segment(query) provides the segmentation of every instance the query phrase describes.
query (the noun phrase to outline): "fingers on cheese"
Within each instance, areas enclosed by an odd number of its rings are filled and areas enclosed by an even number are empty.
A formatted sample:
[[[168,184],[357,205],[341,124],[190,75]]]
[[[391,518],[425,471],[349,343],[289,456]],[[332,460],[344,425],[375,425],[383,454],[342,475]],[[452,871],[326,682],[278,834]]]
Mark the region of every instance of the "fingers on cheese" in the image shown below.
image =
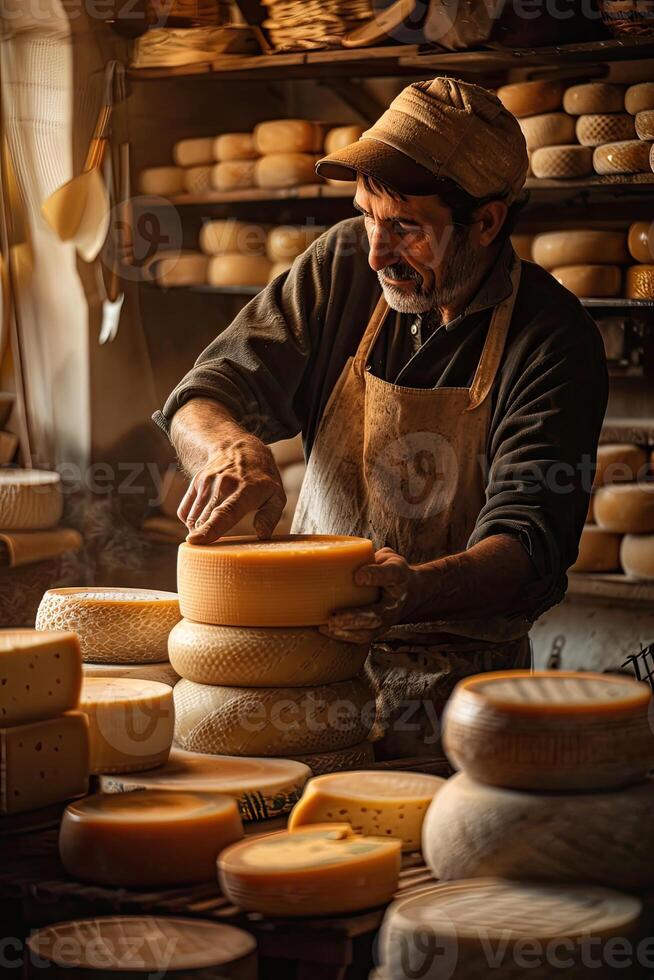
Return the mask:
[[[61,480],[58,473],[38,470],[3,469],[0,473],[0,528],[4,530],[28,531],[49,529],[59,523],[63,513],[63,498]]]
[[[77,707],[82,683],[82,669],[80,645],[76,636],[69,632],[42,632],[30,629],[0,629],[0,726],[19,725],[54,717]]]

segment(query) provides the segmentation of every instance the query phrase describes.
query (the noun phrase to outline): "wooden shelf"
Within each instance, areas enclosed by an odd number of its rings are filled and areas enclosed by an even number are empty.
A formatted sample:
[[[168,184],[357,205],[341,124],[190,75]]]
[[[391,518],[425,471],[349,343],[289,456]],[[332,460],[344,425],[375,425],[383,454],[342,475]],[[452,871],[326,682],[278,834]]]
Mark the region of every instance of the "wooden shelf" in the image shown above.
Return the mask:
[[[600,441],[602,443],[625,443],[641,445],[649,445],[654,444],[654,418],[613,418],[607,417],[604,421]]]
[[[142,284],[166,293],[179,293],[183,295],[188,292],[203,293],[222,295],[230,295],[253,296],[257,295],[264,287],[248,285],[228,287],[219,287],[208,284],[203,284],[183,286],[171,286],[161,285],[155,281],[146,281]]]
[[[596,599],[604,599],[625,603],[646,604],[651,606],[654,602],[654,582],[646,582],[629,579],[627,576],[618,574],[573,574],[568,575],[568,595]]]
[[[583,306],[589,309],[603,309],[610,310],[617,313],[621,312],[632,313],[640,311],[643,312],[654,311],[654,300],[640,300],[621,298],[582,298],[581,302]]]
[[[352,199],[354,191],[354,184],[349,182],[343,182],[343,187],[327,184],[308,184],[290,188],[278,189],[248,188],[229,192],[211,191],[201,194],[180,194],[169,198],[170,203],[176,206],[199,206],[197,205],[266,201],[281,201],[324,198],[343,199]]]

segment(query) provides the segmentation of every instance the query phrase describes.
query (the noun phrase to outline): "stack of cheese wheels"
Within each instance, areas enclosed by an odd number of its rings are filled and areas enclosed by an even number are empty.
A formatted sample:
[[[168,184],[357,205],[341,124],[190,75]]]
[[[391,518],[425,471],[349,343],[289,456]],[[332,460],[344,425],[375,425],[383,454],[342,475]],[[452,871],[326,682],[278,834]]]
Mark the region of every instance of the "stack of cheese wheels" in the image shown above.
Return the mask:
[[[638,264],[632,266],[627,270],[625,296],[630,299],[654,301],[654,223],[642,221],[633,223],[629,228],[628,239],[628,246],[631,257]]]
[[[625,232],[585,228],[546,232],[535,236],[532,246],[533,260],[547,269],[564,286],[579,297],[616,297],[621,295],[623,275],[621,267],[629,262]]]
[[[648,156],[649,168],[645,165],[644,170],[654,170],[654,82],[647,82],[630,86],[625,95],[625,106],[628,112],[633,116],[636,134],[643,145],[643,154]],[[638,298],[654,298],[651,280],[647,295]]]
[[[620,561],[625,574],[631,578],[648,581],[654,580],[654,483],[643,479],[638,482],[619,484],[612,486],[605,486],[596,492],[594,504],[594,513],[598,526],[607,532],[622,538],[620,548]]]
[[[588,882],[610,887],[645,888],[654,885],[654,835],[643,833],[643,820],[654,804],[654,779],[649,775],[654,764],[653,698],[649,686],[625,675],[546,671],[542,672],[512,671],[473,676],[458,684],[445,711],[443,741],[450,762],[460,771],[435,797],[423,824],[423,852],[428,865],[439,880],[477,878],[489,875],[516,879]]]
[[[82,679],[80,644],[73,633],[56,631],[40,632],[30,629],[0,630],[0,796],[0,815],[4,816],[38,809],[82,795],[88,791],[89,763],[89,743],[87,719],[78,709]]]
[[[326,229],[313,225],[296,226],[290,225],[282,225],[269,230],[267,241],[267,254],[271,264],[270,270],[269,281],[288,271],[293,263],[294,259],[303,253]]]
[[[318,630],[334,610],[367,605],[376,600],[377,590],[357,586],[353,578],[358,568],[373,561],[373,544],[360,538],[292,535],[261,541],[254,538],[226,538],[213,545],[182,544],[179,549],[178,583],[183,621],[172,630],[169,640],[170,661],[183,679],[175,687],[175,742],[179,747],[192,751],[222,755],[297,758],[316,772],[361,766],[371,759],[371,748],[365,741],[374,723],[374,699],[368,684],[359,676],[366,658],[367,648],[329,639]]]
[[[260,156],[255,165],[253,177],[256,186],[267,189],[284,189],[306,184],[321,184],[321,178],[316,174],[315,165],[323,148],[326,127],[323,123],[301,119],[280,119],[262,122],[255,127],[253,135],[255,148]]]
[[[367,128],[353,124],[348,125],[343,125],[332,128],[326,133],[324,144],[324,151],[325,155],[337,152],[359,140]],[[331,185],[339,187],[344,193],[348,183],[330,178],[326,178],[326,182]],[[349,182],[353,191],[356,186],[356,180]]]
[[[270,263],[266,255],[266,230],[263,226],[229,219],[210,220],[202,226],[199,241],[201,249],[208,257],[207,283],[217,287],[261,287],[267,283],[270,272]]]

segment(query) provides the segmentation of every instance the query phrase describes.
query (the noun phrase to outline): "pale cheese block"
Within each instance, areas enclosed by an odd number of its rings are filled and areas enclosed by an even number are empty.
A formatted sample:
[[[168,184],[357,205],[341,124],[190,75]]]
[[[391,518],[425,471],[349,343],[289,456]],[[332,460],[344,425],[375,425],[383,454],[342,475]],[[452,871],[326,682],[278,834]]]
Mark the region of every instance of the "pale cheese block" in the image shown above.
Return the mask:
[[[256,161],[254,177],[255,185],[261,188],[270,189],[289,188],[305,184],[313,184],[320,183],[321,179],[314,170],[318,157],[307,153],[287,153],[270,154]]]
[[[511,242],[514,250],[520,259],[527,261],[535,261],[532,252],[535,235],[519,234],[513,234],[511,237]]]
[[[300,119],[282,119],[266,121],[258,124],[254,130],[254,144],[259,154],[266,155],[289,153],[294,154],[308,154],[322,152],[324,143],[327,126],[322,123]]]
[[[620,570],[620,551],[621,535],[606,531],[594,524],[589,524],[584,527],[580,538],[578,555],[576,561],[569,569],[569,573],[603,573],[616,572]]]
[[[166,197],[181,194],[184,190],[184,171],[181,167],[167,166],[149,168],[142,171],[139,178],[139,189],[141,194]]]
[[[654,82],[649,81],[636,84],[631,86],[626,90],[625,97],[625,109],[634,116],[640,112],[654,109]]]
[[[300,800],[289,817],[288,830],[293,831],[305,825],[348,822],[356,833],[366,836],[389,836],[402,841],[402,850],[407,852],[420,851],[422,825],[428,808],[445,783],[443,778],[420,773],[398,772],[389,770],[332,773],[314,778],[309,781]]]
[[[0,729],[0,814],[7,815],[38,809],[88,793],[89,762],[89,735],[87,718],[82,712],[69,712],[53,718]]]
[[[315,776],[323,775],[328,773],[367,768],[375,761],[374,747],[370,741],[364,741],[355,746],[330,752],[314,753],[303,755],[297,755],[293,757],[296,761],[306,764]]]
[[[363,679],[356,679],[315,687],[271,687],[249,688],[203,685],[183,679],[174,687],[175,719],[175,745],[186,750],[220,755],[293,757],[314,752],[331,751],[356,745],[368,736],[374,721],[374,697],[368,684]]]
[[[497,786],[538,791],[586,791],[624,786],[643,779],[654,764],[654,734],[648,722],[653,694],[647,685],[624,676],[560,671],[510,671],[476,675],[458,683],[445,710],[443,744],[450,762],[475,780]]]
[[[149,790],[130,793],[92,795],[69,805],[63,815],[59,837],[59,855],[66,872],[73,878],[92,883],[124,888],[172,887],[212,880],[215,875],[215,862],[220,851],[243,837],[243,829],[236,802],[230,797],[208,792]]]
[[[215,159],[220,162],[225,162],[254,159],[259,155],[254,142],[253,133],[225,133],[216,137],[213,142],[213,154]]]
[[[58,473],[38,470],[2,469],[0,473],[0,529],[7,531],[14,530],[45,530],[57,525],[63,515],[63,497],[61,481]]]
[[[604,82],[590,82],[576,85],[567,88],[563,96],[563,107],[566,113],[576,116],[591,114],[597,114],[620,113],[624,111],[624,88]]]
[[[277,916],[312,916],[348,913],[384,904],[391,899],[397,887],[401,860],[401,842],[395,839],[357,836],[346,823],[309,826],[293,832],[282,832],[244,841],[223,851],[218,861],[219,879],[222,890],[229,900],[244,910]]]
[[[187,168],[184,172],[184,190],[189,194],[202,194],[212,189],[212,174],[214,163],[201,165]]]
[[[57,716],[78,706],[82,682],[82,667],[79,641],[73,633],[59,632],[41,632],[30,629],[2,629],[0,633],[0,726],[21,725]]]
[[[526,117],[520,120],[520,127],[525,138],[528,151],[533,151],[539,148],[562,144],[569,144],[575,142],[575,119],[566,113],[556,112]]]
[[[265,255],[266,251],[267,231],[261,225],[229,219],[219,219],[205,222],[201,229],[199,237],[199,247],[206,254],[211,256],[237,252],[246,255]]]
[[[327,132],[324,142],[324,150],[325,154],[332,154],[358,141],[365,131],[365,127],[354,125],[346,125],[344,126],[334,127]]]
[[[625,233],[593,229],[566,229],[566,230],[547,232],[536,235],[532,245],[533,261],[547,269],[553,269],[558,267],[588,263],[593,264],[620,264],[628,262]]]
[[[627,269],[626,278],[626,297],[629,299],[650,300],[654,300],[654,264],[647,265],[643,264],[637,266],[633,266]]]
[[[271,265],[266,255],[251,255],[235,253],[229,253],[211,257],[208,262],[207,280],[209,284],[216,287],[259,286],[263,287],[268,281]]]
[[[631,444],[603,444],[598,447],[596,473],[593,485],[595,489],[601,486],[616,483],[631,482],[644,477],[649,469],[649,461],[647,453],[641,447]]]
[[[641,173],[650,171],[650,153],[651,143],[638,140],[627,140],[596,147],[593,154],[593,165],[595,172],[601,175]]]
[[[620,558],[625,574],[631,578],[646,581],[654,581],[654,534],[630,534],[623,537]]]
[[[654,109],[649,110],[645,110],[637,114],[635,118],[635,127],[636,133],[639,139],[647,141],[654,141]]]
[[[214,189],[222,192],[256,187],[255,160],[233,160],[225,161],[215,164],[211,173],[211,184]]]
[[[308,766],[293,760],[278,758],[256,758],[221,756],[191,752],[173,748],[166,763],[156,769],[130,774],[107,774],[99,776],[99,789],[105,793],[130,792],[143,789],[166,790],[172,792],[190,792],[216,793],[233,798],[237,803],[242,821],[258,821],[280,817],[288,813],[300,798],[304,786],[312,774]]]
[[[628,238],[628,248],[631,255],[634,260],[639,263],[651,264],[654,263],[654,222],[649,222],[643,221],[634,223],[629,227]]]
[[[214,137],[200,137],[180,140],[173,145],[172,155],[175,163],[178,167],[186,168],[212,164],[214,160]]]
[[[586,146],[595,147],[608,143],[633,139],[636,134],[633,117],[626,113],[594,113],[577,117],[575,133],[579,143]]]
[[[158,259],[152,269],[152,273],[157,284],[163,287],[185,287],[204,284],[208,281],[209,263],[209,258],[201,252],[188,251],[172,255],[169,259],[163,256]]]
[[[267,241],[267,253],[271,262],[290,262],[304,251],[318,238],[323,234],[326,228],[312,225],[282,225],[269,230]]]
[[[276,262],[271,264],[267,282],[271,282],[279,276],[289,272],[293,264],[292,260],[291,262]]]
[[[182,677],[200,684],[252,687],[303,687],[339,682],[356,676],[363,667],[369,650],[366,646],[337,641],[323,635],[315,628],[274,629],[227,627],[203,624],[183,619],[172,629],[168,642],[169,657],[172,665]]]
[[[616,297],[620,295],[622,286],[622,269],[618,266],[606,265],[576,264],[558,267],[551,269],[552,276],[562,285],[577,296],[582,298],[591,297]]]
[[[654,483],[639,482],[635,483],[618,484],[601,488],[595,493],[595,517],[598,525],[606,530],[622,534],[645,534],[654,533]]]
[[[81,588],[49,589],[44,595],[38,609],[36,619],[36,630],[63,630],[78,633],[84,662],[109,664],[126,663],[131,664],[160,663],[168,659],[167,645],[168,635],[181,616],[177,594],[143,589],[105,588]]]
[[[551,81],[543,80],[537,81],[512,83],[501,87],[497,90],[497,96],[507,110],[518,118],[527,117],[556,111],[561,107],[564,89],[562,83]]]
[[[32,932],[26,943],[32,955],[61,969],[65,976],[77,977],[81,972],[84,976],[113,977],[154,979],[167,977],[182,980],[205,980],[209,977],[227,980],[257,980],[256,940],[249,933],[231,926],[202,919],[155,916],[125,915],[59,922]],[[51,968],[45,972],[49,977],[54,973]]]
[[[83,664],[83,677],[116,678],[122,678],[158,682],[174,687],[181,677],[167,660],[166,662],[133,665],[129,664]]]
[[[535,177],[541,179],[574,179],[590,175],[593,171],[593,148],[571,144],[540,148],[531,154],[531,167]]]

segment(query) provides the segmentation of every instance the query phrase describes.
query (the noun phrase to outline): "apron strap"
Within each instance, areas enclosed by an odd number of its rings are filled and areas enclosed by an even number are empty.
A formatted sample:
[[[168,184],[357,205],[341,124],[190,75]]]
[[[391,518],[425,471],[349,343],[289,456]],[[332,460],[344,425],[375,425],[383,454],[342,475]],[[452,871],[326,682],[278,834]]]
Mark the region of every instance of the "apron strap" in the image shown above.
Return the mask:
[[[487,336],[477,370],[469,392],[469,404],[465,411],[472,411],[483,403],[491,390],[501,363],[515,305],[521,276],[521,260],[515,256],[511,274],[512,290],[510,295],[496,307],[493,313]]]
[[[389,307],[382,293],[368,323],[354,358],[353,369],[356,376],[361,379],[363,378],[368,361],[369,355],[380,332],[384,324],[387,315],[389,311]]]

